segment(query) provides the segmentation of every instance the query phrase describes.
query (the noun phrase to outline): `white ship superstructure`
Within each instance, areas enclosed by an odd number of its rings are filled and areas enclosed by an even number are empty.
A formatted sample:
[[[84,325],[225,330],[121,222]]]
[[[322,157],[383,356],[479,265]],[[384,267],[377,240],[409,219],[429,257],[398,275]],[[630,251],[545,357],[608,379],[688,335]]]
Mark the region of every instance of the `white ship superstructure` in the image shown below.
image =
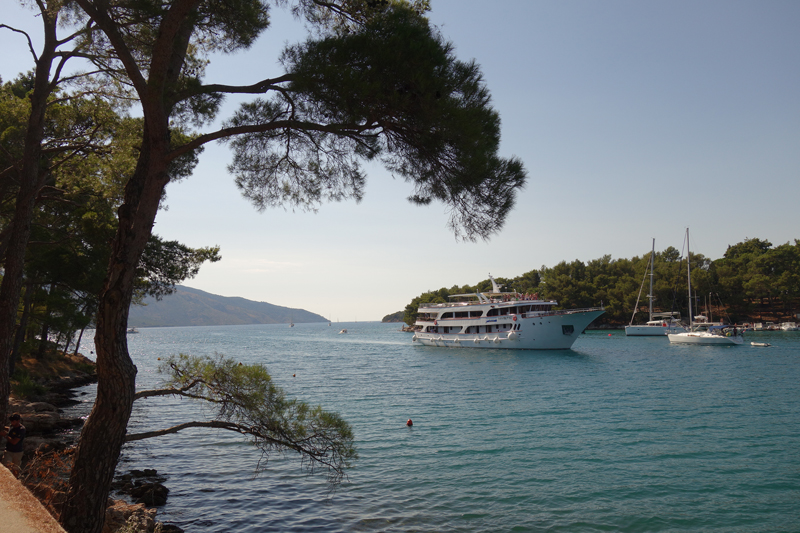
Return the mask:
[[[416,343],[428,346],[474,348],[513,349],[569,349],[589,324],[605,311],[602,307],[581,309],[559,310],[553,309],[559,304],[555,301],[538,299],[538,295],[525,295],[501,292],[490,275],[494,292],[453,295],[449,296],[456,301],[446,303],[420,304],[415,325],[417,329],[412,339]]]

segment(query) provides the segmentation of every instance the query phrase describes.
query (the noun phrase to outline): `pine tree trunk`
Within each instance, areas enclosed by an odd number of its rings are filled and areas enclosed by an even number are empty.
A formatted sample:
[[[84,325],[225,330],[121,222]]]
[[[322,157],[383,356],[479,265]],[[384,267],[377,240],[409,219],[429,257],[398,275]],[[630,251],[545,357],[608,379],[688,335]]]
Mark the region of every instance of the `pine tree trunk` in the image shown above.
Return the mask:
[[[22,169],[19,178],[19,190],[14,215],[10,225],[10,231],[6,253],[3,278],[0,284],[0,420],[6,420],[10,390],[9,365],[14,343],[17,314],[23,278],[25,253],[28,244],[36,199],[44,183],[44,172],[40,169],[41,146],[44,135],[44,127],[47,101],[52,89],[50,82],[50,70],[56,51],[56,16],[51,13],[42,13],[45,42],[42,52],[37,60],[33,92],[30,96],[31,111],[25,136]]]
[[[74,354],[76,357],[79,353],[80,348],[83,334],[85,333],[86,327],[82,327],[84,328],[81,328],[80,332],[76,341],[76,345],[75,347]]]
[[[23,312],[18,326],[16,332],[13,346],[9,362],[9,377],[14,374],[16,362],[19,360],[21,347],[25,339],[26,332],[28,325],[33,300],[34,284],[28,279],[25,288],[25,292],[23,298]]]
[[[95,404],[82,431],[71,474],[66,498],[59,520],[68,533],[101,533],[105,516],[107,500],[121,448],[125,441],[126,430],[134,401],[136,368],[127,350],[127,323],[138,263],[151,233],[163,190],[167,182],[168,132],[166,128],[155,141],[145,132],[145,139],[136,171],[126,186],[125,200],[118,212],[119,224],[113,244],[104,288],[100,295],[95,338],[98,386]],[[149,155],[155,151],[159,154],[152,164]]]

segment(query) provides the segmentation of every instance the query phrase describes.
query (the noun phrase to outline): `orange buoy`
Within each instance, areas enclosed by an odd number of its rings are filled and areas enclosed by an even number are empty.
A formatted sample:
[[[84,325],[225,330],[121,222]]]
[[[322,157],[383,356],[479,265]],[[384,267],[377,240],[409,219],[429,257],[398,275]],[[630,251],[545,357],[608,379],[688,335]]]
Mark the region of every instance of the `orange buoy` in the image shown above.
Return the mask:
[[[296,377],[296,374],[293,374],[293,377]]]
[[[411,419],[408,419],[407,423],[405,424],[410,427],[413,426],[413,423]]]
[[[611,332],[610,334],[609,332],[608,336],[612,336]]]

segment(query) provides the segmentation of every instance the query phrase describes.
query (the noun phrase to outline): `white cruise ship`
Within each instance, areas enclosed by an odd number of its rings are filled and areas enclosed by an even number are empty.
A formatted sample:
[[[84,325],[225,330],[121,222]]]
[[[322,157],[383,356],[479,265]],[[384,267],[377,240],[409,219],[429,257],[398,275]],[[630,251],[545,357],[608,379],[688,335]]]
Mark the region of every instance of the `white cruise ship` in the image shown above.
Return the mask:
[[[502,293],[490,275],[493,286],[492,293],[451,295],[453,302],[433,304],[420,304],[415,325],[417,330],[412,338],[413,343],[428,346],[474,348],[513,349],[569,349],[589,324],[604,312],[603,307],[586,309],[554,310],[558,302],[538,299],[537,295],[528,296],[515,293]]]

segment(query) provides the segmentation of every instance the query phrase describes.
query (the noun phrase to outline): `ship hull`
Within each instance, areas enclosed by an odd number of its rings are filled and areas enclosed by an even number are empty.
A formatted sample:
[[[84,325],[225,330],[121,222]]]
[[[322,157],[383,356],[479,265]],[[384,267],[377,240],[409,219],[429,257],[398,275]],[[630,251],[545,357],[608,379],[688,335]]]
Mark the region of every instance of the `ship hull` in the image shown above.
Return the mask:
[[[693,332],[689,333],[673,334],[668,335],[670,343],[679,344],[707,345],[720,346],[743,345],[743,338],[740,336],[732,336],[728,337],[719,335],[715,335],[703,332]]]

